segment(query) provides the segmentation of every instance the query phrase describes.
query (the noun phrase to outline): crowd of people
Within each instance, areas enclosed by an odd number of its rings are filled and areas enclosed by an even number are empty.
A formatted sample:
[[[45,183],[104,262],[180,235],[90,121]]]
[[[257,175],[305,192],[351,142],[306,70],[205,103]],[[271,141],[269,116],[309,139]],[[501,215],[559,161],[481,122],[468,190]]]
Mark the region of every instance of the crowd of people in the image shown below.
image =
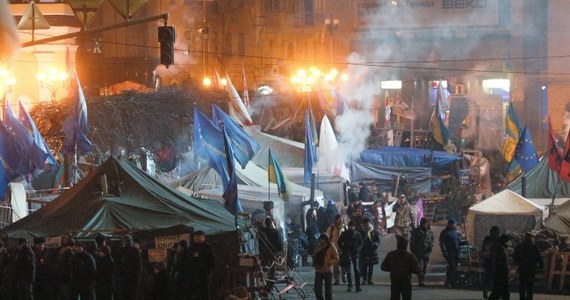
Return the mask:
[[[150,262],[148,255],[130,235],[121,236],[121,245],[111,250],[110,241],[98,235],[95,241],[96,246],[75,240],[67,236],[62,237],[61,244],[58,248],[45,248],[46,238],[37,237],[33,239],[33,246],[28,245],[28,241],[22,238],[18,240],[15,248],[9,249],[0,241],[0,299],[13,300],[43,299],[50,300],[129,299],[210,299],[208,287],[211,273],[214,266],[214,256],[213,249],[205,240],[205,232],[195,231],[193,244],[183,240],[177,243],[173,249],[169,249],[166,262]]]

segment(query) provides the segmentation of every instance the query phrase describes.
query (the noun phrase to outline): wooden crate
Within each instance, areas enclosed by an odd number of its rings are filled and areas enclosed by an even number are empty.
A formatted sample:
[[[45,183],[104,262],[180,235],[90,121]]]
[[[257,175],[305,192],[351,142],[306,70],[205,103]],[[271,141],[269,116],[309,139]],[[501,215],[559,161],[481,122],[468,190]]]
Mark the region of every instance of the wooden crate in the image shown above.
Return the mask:
[[[565,281],[570,274],[569,260],[570,256],[570,252],[552,252],[549,258],[549,262],[547,289],[551,291],[553,282],[555,276],[559,276],[560,280],[559,281],[558,290],[563,290],[564,288]]]

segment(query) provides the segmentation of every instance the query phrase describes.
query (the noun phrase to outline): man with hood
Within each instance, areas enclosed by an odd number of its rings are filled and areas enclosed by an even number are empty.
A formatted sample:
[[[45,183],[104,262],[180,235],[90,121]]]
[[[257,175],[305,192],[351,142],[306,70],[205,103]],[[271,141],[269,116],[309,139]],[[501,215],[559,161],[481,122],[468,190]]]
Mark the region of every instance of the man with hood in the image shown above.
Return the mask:
[[[410,250],[415,256],[420,266],[421,271],[418,275],[418,286],[423,287],[425,286],[424,282],[430,255],[433,247],[435,238],[433,233],[431,229],[429,221],[425,218],[421,218],[420,222],[420,226],[412,230],[411,234],[410,245]]]
[[[412,274],[420,274],[421,271],[415,256],[408,252],[407,253],[408,239],[402,236],[398,235],[396,236],[397,242],[397,249],[388,253],[381,265],[381,270],[388,272],[390,272],[391,288],[391,295],[390,300],[400,300],[400,294],[403,300],[412,300],[412,286],[411,282]]]
[[[461,235],[456,228],[456,221],[454,218],[450,218],[445,229],[440,233],[439,240],[440,248],[443,256],[446,260],[447,264],[446,280],[445,285],[451,287],[455,285],[456,281],[456,271],[457,269]]]
[[[490,294],[489,299],[494,300],[499,299],[508,300],[510,299],[509,282],[509,274],[510,268],[509,259],[509,255],[507,251],[507,243],[509,238],[506,234],[502,234],[494,245],[492,252],[492,262],[494,266],[493,279],[493,287],[491,295]]]
[[[316,297],[319,300],[332,300],[332,267],[338,263],[339,258],[337,248],[331,243],[327,234],[321,234],[318,240],[319,245],[317,246],[313,255],[313,259],[315,271],[315,278],[314,285]],[[325,287],[325,296],[323,299],[322,290],[323,280]]]
[[[483,298],[488,299],[488,290],[491,289],[491,285],[493,281],[493,274],[494,270],[492,260],[492,255],[491,255],[494,245],[498,240],[500,236],[500,230],[498,226],[492,226],[490,229],[489,235],[485,236],[482,245],[480,258],[483,264],[484,269],[482,286],[483,288]]]
[[[177,243],[176,247],[176,251],[174,259],[174,263],[172,271],[173,282],[174,282],[176,299],[185,299],[188,293],[189,275],[190,271],[188,267],[189,261],[189,244],[187,240],[182,240]]]
[[[134,246],[133,238],[129,235],[126,235],[121,238],[122,247],[118,251],[115,263],[117,269],[115,278],[116,280],[116,295],[118,300],[127,299],[136,299],[136,294],[141,272],[142,261],[140,253]]]
[[[516,246],[513,255],[514,260],[518,267],[519,279],[519,292],[521,300],[533,300],[533,290],[536,272],[538,267],[541,271],[544,267],[544,262],[540,253],[540,251],[534,242],[534,235],[530,232],[525,233],[525,238],[523,242]]]
[[[191,296],[190,299],[205,300],[212,298],[209,291],[210,282],[215,265],[215,256],[213,248],[206,240],[206,236],[204,231],[199,230],[194,232],[194,242],[189,249],[190,289]]]
[[[341,267],[345,268],[347,275],[348,287],[347,291],[351,292],[352,285],[351,266],[354,273],[356,292],[361,292],[360,281],[360,252],[362,248],[363,240],[360,232],[356,230],[355,224],[353,221],[349,221],[348,225],[348,229],[341,233],[338,244],[342,254]]]

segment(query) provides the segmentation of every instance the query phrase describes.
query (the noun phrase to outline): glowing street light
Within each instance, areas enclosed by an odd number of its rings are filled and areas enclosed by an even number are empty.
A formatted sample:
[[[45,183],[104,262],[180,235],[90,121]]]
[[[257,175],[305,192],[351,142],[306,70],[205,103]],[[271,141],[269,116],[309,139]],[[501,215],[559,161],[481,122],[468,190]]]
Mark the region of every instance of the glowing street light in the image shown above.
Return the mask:
[[[40,86],[47,89],[50,93],[50,101],[56,101],[57,91],[61,88],[66,88],[65,84],[67,80],[67,72],[59,71],[55,68],[50,68],[47,73],[37,73],[37,79],[40,83]]]

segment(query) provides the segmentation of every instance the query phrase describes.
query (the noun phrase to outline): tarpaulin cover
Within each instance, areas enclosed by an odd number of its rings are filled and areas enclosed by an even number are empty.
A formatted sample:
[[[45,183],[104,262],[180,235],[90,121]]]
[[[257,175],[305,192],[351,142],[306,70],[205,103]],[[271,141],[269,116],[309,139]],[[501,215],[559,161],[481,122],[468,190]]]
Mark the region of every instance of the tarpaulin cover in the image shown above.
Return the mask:
[[[561,205],[556,208],[556,213],[548,217],[545,221],[545,227],[552,229],[563,234],[570,234],[570,201],[566,201],[565,203]]]
[[[390,191],[393,189],[395,180],[398,176],[402,176],[407,179],[411,186],[411,189],[421,193],[428,193],[431,189],[431,168],[415,167],[399,167],[382,165],[360,162],[351,162],[351,182],[354,182],[366,180],[376,180],[379,184],[378,188],[382,191]]]
[[[557,190],[556,197],[570,197],[570,183],[562,180],[557,184],[559,177],[557,173],[548,168],[548,157],[544,156],[536,166],[525,175],[526,179],[526,191],[525,196],[528,198],[551,198],[555,190]],[[522,195],[522,176],[510,183],[506,188]]]
[[[270,148],[273,155],[279,163],[281,167],[304,167],[304,144],[299,142],[275,136],[248,128],[246,128],[247,133],[251,136],[258,142],[261,148],[251,160],[256,164],[262,166],[267,165],[268,153]]]
[[[218,201],[197,199],[165,186],[123,158],[118,159],[111,157],[73,187],[42,208],[19,221],[1,229],[0,234],[12,237],[22,237],[27,238],[40,236],[47,237],[71,233],[79,237],[89,237],[98,232],[109,233],[124,231],[134,231],[166,228],[176,225],[183,225],[204,231],[208,234],[214,234],[236,230],[234,216],[227,211]],[[103,175],[105,175],[109,190],[108,194],[103,194],[101,186]]]
[[[432,174],[439,175],[450,174],[453,170],[453,162],[461,160],[461,155],[440,151],[434,151],[423,149],[387,146],[375,149],[368,149],[361,152],[360,157],[360,161],[370,164],[389,166],[412,168],[417,167],[432,168]]]
[[[484,237],[489,234],[490,226],[497,225],[503,233],[507,231],[511,232],[520,233],[539,228],[541,224],[543,213],[542,208],[525,198],[510,190],[506,189],[495,195],[469,208],[467,216],[466,225],[467,238],[474,246],[481,246]]]

